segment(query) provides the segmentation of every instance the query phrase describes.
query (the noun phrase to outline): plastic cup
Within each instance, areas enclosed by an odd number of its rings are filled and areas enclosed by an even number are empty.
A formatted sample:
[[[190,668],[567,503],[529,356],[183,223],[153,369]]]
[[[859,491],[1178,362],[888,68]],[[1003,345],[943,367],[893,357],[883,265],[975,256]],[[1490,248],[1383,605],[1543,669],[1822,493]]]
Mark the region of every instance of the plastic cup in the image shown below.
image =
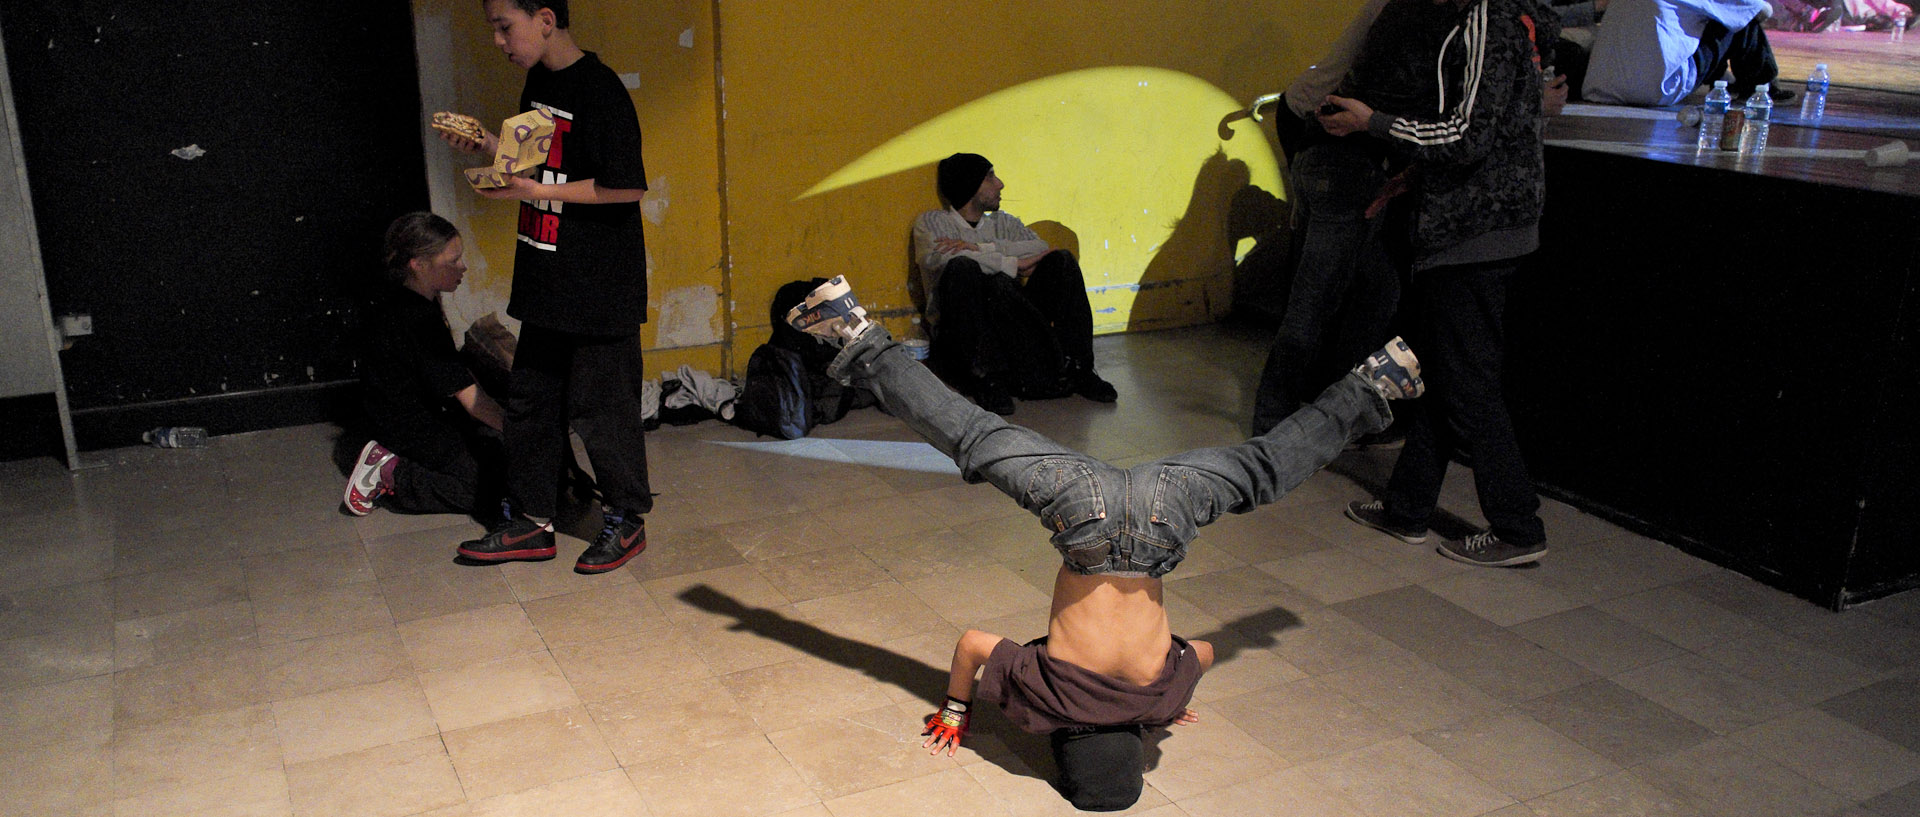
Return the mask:
[[[1881,146],[1867,150],[1864,158],[1867,166],[1872,167],[1893,167],[1904,166],[1909,161],[1910,153],[1908,146],[1904,141],[1893,141]]]

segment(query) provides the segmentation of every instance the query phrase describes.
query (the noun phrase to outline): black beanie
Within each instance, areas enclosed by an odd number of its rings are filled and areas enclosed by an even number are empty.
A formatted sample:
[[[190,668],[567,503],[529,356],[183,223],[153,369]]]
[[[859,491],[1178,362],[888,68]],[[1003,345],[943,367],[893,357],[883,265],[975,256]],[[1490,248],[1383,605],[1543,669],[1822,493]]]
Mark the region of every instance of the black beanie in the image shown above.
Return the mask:
[[[985,179],[992,171],[992,164],[982,155],[968,153],[956,153],[939,162],[937,172],[937,186],[940,195],[955,209],[963,207],[972,200]]]
[[[1086,811],[1121,811],[1136,803],[1143,789],[1144,755],[1141,726],[1133,725],[1084,728],[1066,728],[1055,730],[1050,736],[1054,758],[1059,772],[1058,789],[1075,808]]]

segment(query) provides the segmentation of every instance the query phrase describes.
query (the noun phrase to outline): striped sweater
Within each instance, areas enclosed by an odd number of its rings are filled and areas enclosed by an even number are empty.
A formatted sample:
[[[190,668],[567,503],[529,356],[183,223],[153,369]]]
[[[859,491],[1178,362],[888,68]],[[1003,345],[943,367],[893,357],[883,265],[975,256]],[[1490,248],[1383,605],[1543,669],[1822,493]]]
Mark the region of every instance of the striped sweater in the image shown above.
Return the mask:
[[[953,208],[925,212],[916,219],[913,229],[914,255],[921,274],[926,301],[925,313],[929,323],[937,325],[939,321],[938,291],[940,278],[949,262],[955,258],[968,258],[978,263],[983,272],[1017,278],[1019,258],[1047,252],[1051,247],[1016,217],[999,211],[985,213],[978,225],[970,224]],[[937,243],[943,238],[954,239],[976,245],[978,250],[942,251]]]

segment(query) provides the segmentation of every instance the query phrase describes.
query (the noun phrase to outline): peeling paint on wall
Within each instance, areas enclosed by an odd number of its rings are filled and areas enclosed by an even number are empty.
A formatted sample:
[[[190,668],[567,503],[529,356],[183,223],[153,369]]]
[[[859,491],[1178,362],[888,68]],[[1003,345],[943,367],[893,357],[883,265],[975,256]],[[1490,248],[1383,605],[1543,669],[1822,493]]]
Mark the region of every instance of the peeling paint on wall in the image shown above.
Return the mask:
[[[664,175],[648,181],[648,189],[641,203],[641,212],[648,222],[654,225],[659,225],[663,223],[666,211],[670,204],[670,194],[668,180]]]
[[[707,284],[672,289],[658,298],[659,312],[657,336],[659,348],[696,346],[719,343],[722,339],[716,328],[716,321],[720,300],[717,290]]]

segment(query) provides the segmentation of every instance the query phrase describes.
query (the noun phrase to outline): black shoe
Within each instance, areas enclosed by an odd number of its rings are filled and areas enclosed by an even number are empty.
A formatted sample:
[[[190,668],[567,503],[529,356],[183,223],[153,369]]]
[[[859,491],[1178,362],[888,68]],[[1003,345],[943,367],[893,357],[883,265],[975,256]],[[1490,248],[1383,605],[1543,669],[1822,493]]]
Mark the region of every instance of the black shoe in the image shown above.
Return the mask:
[[[1073,394],[1077,379],[1064,372],[1057,377],[1031,382],[1021,383],[1015,393],[1021,400],[1048,400],[1062,398]]]
[[[974,398],[976,403],[985,410],[1001,416],[1012,415],[1015,410],[1014,399],[1004,388],[992,383],[983,382],[975,389]]]
[[[608,572],[619,568],[633,557],[644,551],[647,545],[644,518],[638,514],[622,514],[609,509],[603,509],[603,528],[592,544],[579,557],[574,568],[575,572],[590,575]]]
[[[1446,540],[1437,548],[1441,554],[1453,560],[1475,565],[1495,567],[1513,566],[1536,562],[1548,552],[1548,546],[1543,542],[1528,546],[1517,545],[1506,542],[1493,533],[1489,531],[1470,535],[1459,541]]]
[[[1367,502],[1352,501],[1347,504],[1345,514],[1349,519],[1362,525],[1387,534],[1409,544],[1422,544],[1427,541],[1428,531],[1422,528],[1415,528],[1397,523],[1387,515],[1382,501],[1375,500]]]
[[[1090,367],[1077,372],[1073,386],[1073,392],[1087,399],[1101,403],[1115,403],[1118,395],[1114,386],[1097,375]]]
[[[523,515],[515,514],[507,503],[502,502],[502,519],[490,526],[487,534],[479,539],[462,542],[457,549],[458,555],[474,561],[489,563],[516,561],[545,561],[555,557],[557,549],[551,523],[537,523]]]

